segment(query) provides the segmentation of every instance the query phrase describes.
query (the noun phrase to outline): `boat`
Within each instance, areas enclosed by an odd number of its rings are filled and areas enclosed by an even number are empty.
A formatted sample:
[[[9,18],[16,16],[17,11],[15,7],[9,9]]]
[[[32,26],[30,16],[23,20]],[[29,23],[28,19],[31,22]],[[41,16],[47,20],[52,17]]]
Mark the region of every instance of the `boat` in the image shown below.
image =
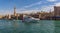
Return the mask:
[[[25,16],[27,17],[23,17],[25,18],[21,21],[26,22],[30,22],[34,23],[39,21],[40,19],[32,17]]]

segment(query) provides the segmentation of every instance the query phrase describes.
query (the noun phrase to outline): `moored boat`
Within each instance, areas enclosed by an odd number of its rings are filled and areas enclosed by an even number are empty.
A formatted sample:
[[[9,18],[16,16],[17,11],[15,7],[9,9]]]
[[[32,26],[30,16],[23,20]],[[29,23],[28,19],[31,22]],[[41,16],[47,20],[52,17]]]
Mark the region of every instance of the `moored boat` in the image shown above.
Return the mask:
[[[23,17],[25,18],[21,21],[26,22],[33,22],[34,23],[39,21],[41,19],[31,17],[25,16],[27,17]]]

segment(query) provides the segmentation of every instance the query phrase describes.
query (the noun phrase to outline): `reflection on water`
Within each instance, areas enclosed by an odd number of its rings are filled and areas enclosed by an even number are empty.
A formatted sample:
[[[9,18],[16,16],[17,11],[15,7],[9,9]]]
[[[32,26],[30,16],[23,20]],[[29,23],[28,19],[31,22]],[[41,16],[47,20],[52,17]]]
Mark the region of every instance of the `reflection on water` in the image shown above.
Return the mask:
[[[39,23],[26,23],[19,21],[12,21],[4,20],[0,20],[0,33],[54,33],[55,31],[55,25],[54,22],[56,21],[49,20],[51,21],[47,20],[40,20]]]
[[[60,21],[58,20],[56,21],[55,22],[55,33],[60,33]]]

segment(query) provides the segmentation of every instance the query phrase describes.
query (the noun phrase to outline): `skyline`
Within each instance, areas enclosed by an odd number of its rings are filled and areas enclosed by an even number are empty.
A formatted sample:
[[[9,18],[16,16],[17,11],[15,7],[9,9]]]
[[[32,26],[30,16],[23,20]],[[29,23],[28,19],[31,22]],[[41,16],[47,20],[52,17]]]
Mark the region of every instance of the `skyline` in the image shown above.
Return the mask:
[[[19,13],[26,13],[29,12],[27,13],[33,12],[42,11],[49,12],[50,10],[53,11],[54,10],[54,6],[60,6],[60,0],[0,0],[0,14],[4,14],[2,15],[7,14],[13,14],[14,10],[14,6],[16,6],[16,12]]]

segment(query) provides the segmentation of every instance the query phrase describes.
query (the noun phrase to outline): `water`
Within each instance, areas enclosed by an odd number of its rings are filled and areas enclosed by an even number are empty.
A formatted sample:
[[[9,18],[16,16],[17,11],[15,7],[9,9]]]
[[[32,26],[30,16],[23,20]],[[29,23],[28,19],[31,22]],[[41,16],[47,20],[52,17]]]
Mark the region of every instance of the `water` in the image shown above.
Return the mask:
[[[0,20],[0,33],[59,33],[60,31],[60,21],[48,20],[41,20],[37,23],[26,23],[19,21],[14,21],[4,20]]]

